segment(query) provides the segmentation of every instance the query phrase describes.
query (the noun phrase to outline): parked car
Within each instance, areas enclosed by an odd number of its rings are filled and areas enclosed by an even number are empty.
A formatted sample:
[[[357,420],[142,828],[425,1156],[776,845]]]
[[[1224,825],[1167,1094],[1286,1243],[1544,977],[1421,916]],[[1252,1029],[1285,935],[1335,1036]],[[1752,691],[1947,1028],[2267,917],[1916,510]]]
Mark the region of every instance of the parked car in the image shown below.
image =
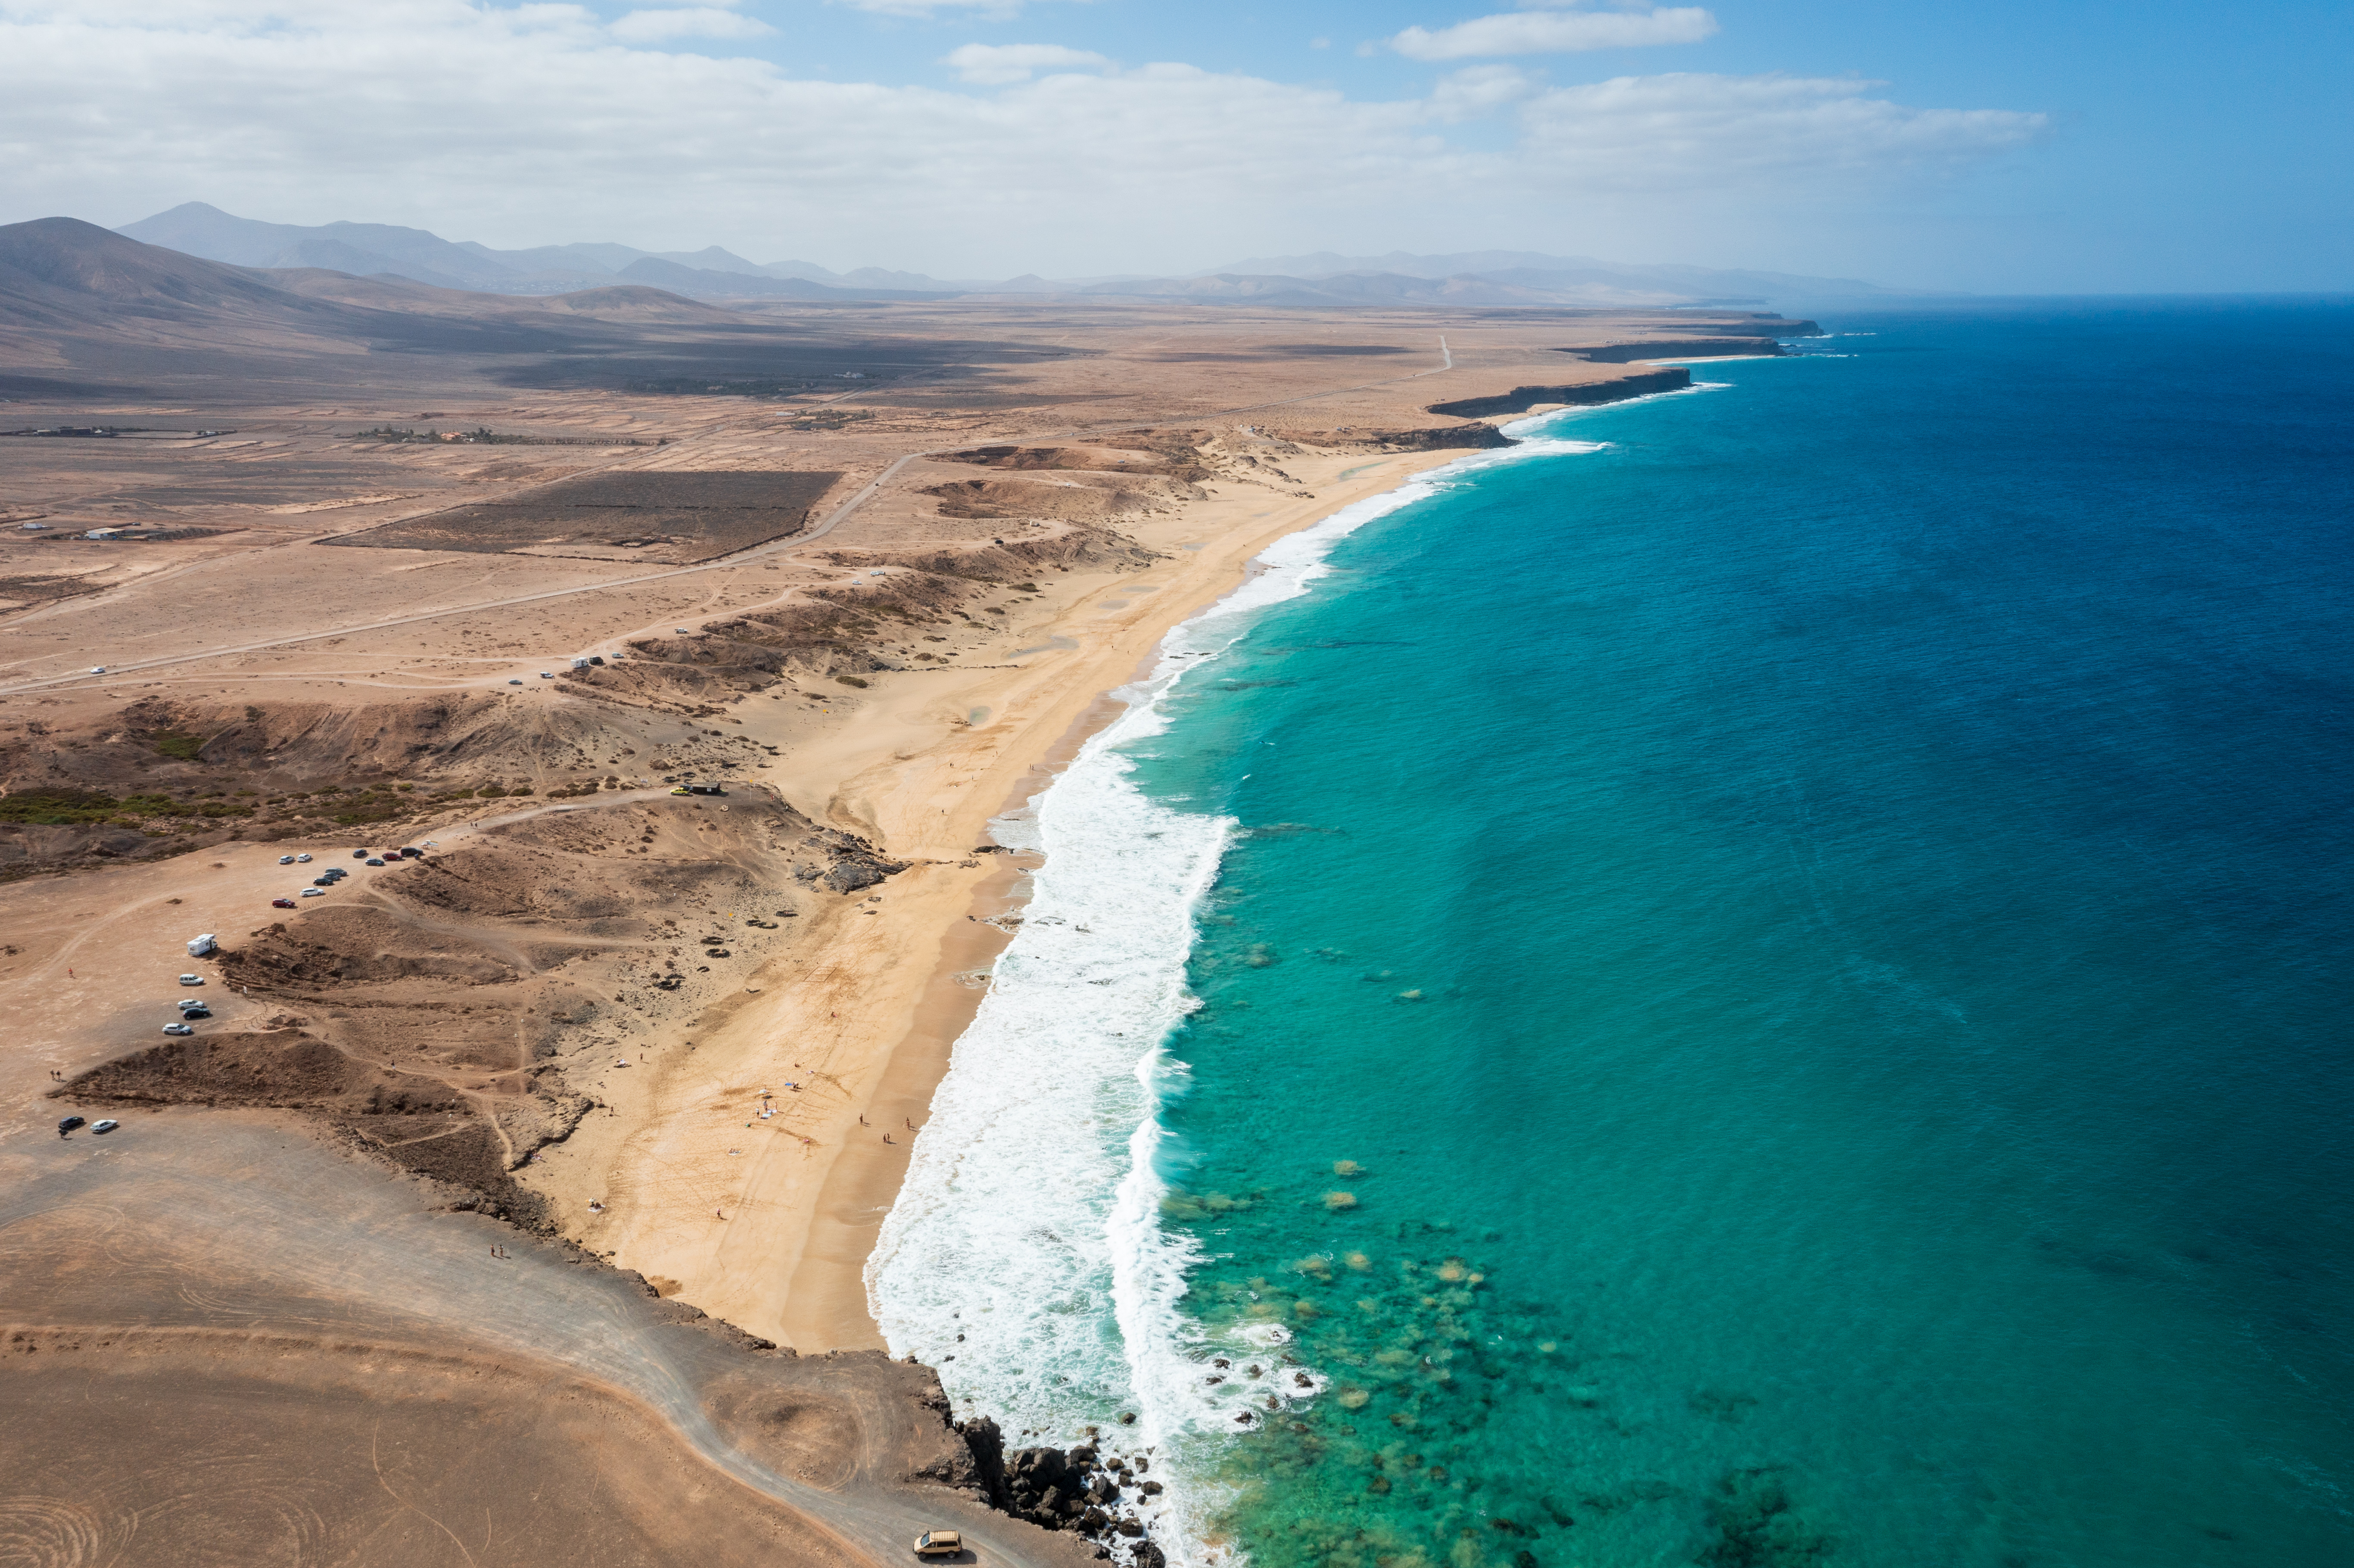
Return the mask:
[[[300,895],[304,898],[320,896],[323,896],[325,889],[314,886],[302,889]]]
[[[90,1130],[95,1134],[105,1134],[117,1128],[120,1125],[117,1120],[110,1118],[101,1120],[91,1125]]]
[[[271,906],[281,908],[296,908],[297,905],[295,899],[281,897],[271,900]]]
[[[953,1557],[961,1553],[962,1550],[960,1532],[952,1531],[928,1531],[916,1538],[912,1548],[918,1557]]]
[[[294,858],[297,863],[307,863],[311,862],[313,858],[308,852],[297,854]]]
[[[291,854],[279,856],[278,863],[283,865],[295,863],[295,857]]]
[[[62,1136],[84,1126],[85,1118],[78,1115],[70,1115],[60,1119],[58,1128]]]
[[[553,672],[539,672],[539,679],[547,680],[555,678]]]
[[[362,848],[352,851],[352,858],[358,859],[365,859],[372,853],[368,849]]]
[[[525,683],[519,678],[510,678],[506,683],[513,685],[523,685]]]
[[[387,863],[380,857],[371,856],[366,860],[365,863],[371,867],[381,867]]]
[[[195,1032],[192,1026],[184,1022],[163,1026],[163,1033],[168,1035],[178,1036],[193,1035]]]
[[[398,852],[402,859],[414,859],[422,858],[424,853],[421,849],[411,846],[403,846]]]
[[[178,978],[178,983],[184,987],[201,986],[206,983],[204,977],[192,973],[183,973]]]

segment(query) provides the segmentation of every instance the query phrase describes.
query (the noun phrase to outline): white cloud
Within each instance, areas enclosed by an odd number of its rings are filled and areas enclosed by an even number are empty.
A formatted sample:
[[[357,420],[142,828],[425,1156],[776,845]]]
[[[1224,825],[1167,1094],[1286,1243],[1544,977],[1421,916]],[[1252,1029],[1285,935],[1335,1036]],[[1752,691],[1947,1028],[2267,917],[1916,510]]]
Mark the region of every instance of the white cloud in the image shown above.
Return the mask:
[[[1437,83],[1430,101],[1433,116],[1443,121],[1454,122],[1478,118],[1525,97],[1535,90],[1536,81],[1516,67],[1502,65],[1469,67],[1450,73]]]
[[[1523,155],[1551,176],[1589,190],[1661,194],[1740,187],[1748,181],[1787,185],[1796,174],[1809,185],[1830,187],[1850,180],[1882,183],[1897,175],[1934,175],[2031,144],[2050,129],[2046,115],[2002,111],[1918,110],[1868,95],[1882,84],[1853,79],[1676,73],[1554,89],[1535,96],[1522,112]]]
[[[1553,10],[1530,11],[1481,17],[1434,31],[1418,26],[1408,27],[1390,39],[1391,48],[1410,58],[1433,61],[1480,56],[1587,51],[1596,49],[1699,42],[1719,30],[1712,14],[1697,6],[1650,10],[1590,13]]]
[[[884,264],[960,277],[1167,269],[1281,249],[1499,245],[1595,250],[1613,242],[1659,254],[1667,236],[1701,232],[1721,249],[1744,220],[1797,225],[1810,205],[1854,203],[2012,151],[2042,132],[2040,114],[1910,108],[1858,81],[1677,74],[1547,88],[1500,65],[1451,72],[1430,98],[1364,102],[1337,90],[1172,64],[1056,70],[981,91],[801,79],[768,60],[631,47],[581,6],[389,0],[0,0],[0,222],[64,213],[120,224],[192,198],[277,222],[349,218],[409,224],[502,247],[607,238],[667,250],[718,243],[759,260],[798,255],[833,265]],[[1481,115],[1502,117],[1466,146],[1449,126]]]
[[[984,85],[1004,85],[1029,80],[1036,71],[1061,69],[1107,68],[1113,62],[1100,54],[1054,45],[991,45],[967,44],[952,51],[943,58],[967,82]]]
[[[757,37],[772,33],[774,29],[760,19],[710,6],[631,11],[611,24],[612,35],[628,43],[649,43],[680,37],[727,38]]]

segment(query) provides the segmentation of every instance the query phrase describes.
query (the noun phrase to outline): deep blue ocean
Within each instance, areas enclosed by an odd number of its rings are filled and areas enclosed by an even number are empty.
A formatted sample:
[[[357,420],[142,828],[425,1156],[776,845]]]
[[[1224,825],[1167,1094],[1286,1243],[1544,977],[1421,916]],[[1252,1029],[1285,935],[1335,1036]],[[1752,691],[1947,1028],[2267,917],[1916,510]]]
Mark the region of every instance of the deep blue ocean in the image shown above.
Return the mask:
[[[2354,1562],[2354,307],[2331,302],[2011,302],[1968,310],[1835,313],[1789,357],[1695,365],[1696,391],[1532,421],[1550,451],[1467,467],[1331,545],[1306,591],[1235,621],[1214,656],[1157,694],[1158,732],[1115,738],[1129,785],[1174,821],[1233,824],[1185,892],[1192,1012],[1140,1075],[1085,1107],[1107,1181],[1136,1158],[1182,1281],[1161,1285],[1193,1383],[1245,1375],[1261,1414],[1191,1446],[1162,1419],[1168,1473],[1212,1501],[1190,1539],[1271,1568],[1645,1568],[1668,1563],[2005,1568],[2337,1568]],[[1150,1281],[1109,1320],[1122,1221],[1104,1197],[1108,1252],[1077,1241],[1059,1332],[1141,1362]],[[1040,1329],[1022,1352],[1092,1421],[1153,1391],[1058,1360]],[[1045,1429],[1053,1392],[1019,1394],[976,1344],[950,1390]],[[1128,896],[1164,895],[1136,860]]]

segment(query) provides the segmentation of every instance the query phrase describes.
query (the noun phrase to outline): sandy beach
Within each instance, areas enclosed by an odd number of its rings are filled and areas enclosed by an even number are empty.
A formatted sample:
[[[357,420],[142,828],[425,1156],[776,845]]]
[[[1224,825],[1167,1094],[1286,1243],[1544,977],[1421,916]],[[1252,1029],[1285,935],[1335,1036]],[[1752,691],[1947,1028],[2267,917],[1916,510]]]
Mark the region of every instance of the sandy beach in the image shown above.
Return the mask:
[[[956,980],[985,965],[1002,936],[981,922],[1013,897],[1012,857],[971,855],[998,813],[1035,790],[1046,766],[1110,711],[1102,695],[1137,675],[1167,630],[1238,585],[1251,558],[1275,540],[1459,453],[1287,457],[1286,467],[1313,496],[1227,485],[1134,531],[1163,560],[1142,573],[1055,578],[1008,631],[1028,649],[1016,668],[879,675],[822,747],[803,747],[758,776],[812,818],[858,832],[910,866],[866,898],[836,900],[810,920],[790,955],[748,977],[748,990],[673,1036],[648,1035],[640,1062],[608,1074],[600,1088],[613,1113],[590,1118],[564,1147],[521,1173],[584,1242],[715,1315],[804,1351],[880,1346],[860,1275],[933,1087],[981,991]],[[748,735],[761,739],[758,701],[745,705]]]

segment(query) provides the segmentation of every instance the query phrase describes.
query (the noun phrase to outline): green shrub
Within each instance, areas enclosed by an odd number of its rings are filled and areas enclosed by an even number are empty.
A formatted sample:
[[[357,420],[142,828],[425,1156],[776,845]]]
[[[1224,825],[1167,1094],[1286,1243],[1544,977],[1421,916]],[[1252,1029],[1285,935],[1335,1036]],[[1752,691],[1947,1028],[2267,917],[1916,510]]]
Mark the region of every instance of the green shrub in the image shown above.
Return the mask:
[[[101,793],[60,787],[50,787],[17,791],[0,798],[0,821],[43,825],[73,825],[102,822],[113,815],[121,805],[114,798]]]
[[[867,681],[858,677],[847,675],[838,675],[834,678],[839,683],[848,686],[864,689],[870,684]]]
[[[196,760],[204,742],[202,737],[180,732],[159,732],[154,738],[155,748],[161,755],[177,759]]]

